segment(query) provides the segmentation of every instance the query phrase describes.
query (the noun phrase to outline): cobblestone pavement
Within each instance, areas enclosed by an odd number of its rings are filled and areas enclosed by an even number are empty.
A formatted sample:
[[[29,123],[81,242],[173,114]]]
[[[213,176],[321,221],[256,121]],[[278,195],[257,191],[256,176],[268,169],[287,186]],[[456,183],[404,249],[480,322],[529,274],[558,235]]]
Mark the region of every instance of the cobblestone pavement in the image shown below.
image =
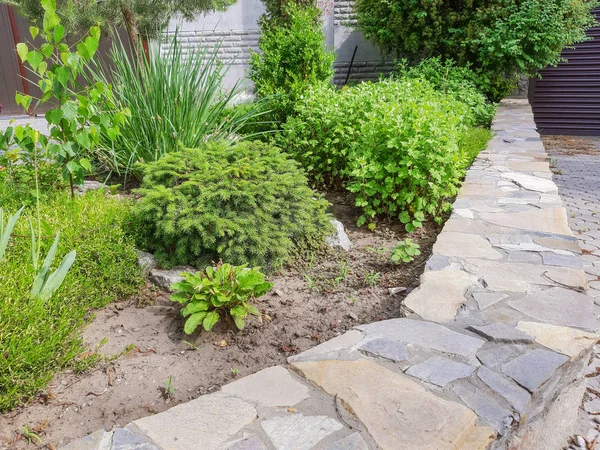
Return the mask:
[[[559,188],[559,193],[567,210],[569,224],[578,239],[583,252],[582,258],[589,286],[588,294],[595,299],[597,314],[599,309],[600,299],[600,138],[579,138],[558,136],[544,138],[544,143],[551,160],[554,173],[553,178]],[[594,447],[593,441],[598,437],[600,416],[591,413],[600,412],[600,397],[593,392],[600,392],[600,376],[589,376],[588,381],[588,390],[583,398],[578,430],[588,443],[579,439],[579,445],[575,442],[571,442],[571,449],[600,449],[600,443]],[[597,369],[600,365],[600,346],[596,345],[594,355],[588,369],[588,375],[598,373]]]

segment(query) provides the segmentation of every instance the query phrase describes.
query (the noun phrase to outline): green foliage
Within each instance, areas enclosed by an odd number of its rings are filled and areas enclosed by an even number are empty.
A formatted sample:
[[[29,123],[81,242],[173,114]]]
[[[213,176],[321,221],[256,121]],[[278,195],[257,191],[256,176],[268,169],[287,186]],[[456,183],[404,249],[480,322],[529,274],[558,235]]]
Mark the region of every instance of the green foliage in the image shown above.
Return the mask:
[[[562,49],[585,39],[585,30],[595,23],[590,11],[596,4],[596,0],[471,0],[449,1],[379,0],[357,0],[355,6],[359,28],[383,49],[415,62],[421,59],[433,56],[454,59],[461,66],[469,65],[480,74],[488,96],[497,101],[511,91],[517,77],[522,74],[532,76],[547,65],[554,65],[559,62]]]
[[[59,290],[46,300],[37,296],[32,298],[31,291],[37,272],[31,263],[32,253],[29,221],[37,222],[35,209],[26,208],[17,222],[5,257],[0,263],[0,346],[2,350],[0,361],[0,411],[5,411],[28,399],[45,386],[56,372],[66,367],[84,349],[79,334],[90,309],[101,307],[116,299],[136,292],[142,280],[140,270],[137,265],[137,255],[132,239],[126,235],[124,229],[129,221],[129,203],[118,198],[108,197],[102,192],[89,192],[84,196],[71,200],[66,192],[49,193],[44,202],[40,202],[41,234],[36,235],[41,243],[40,254],[47,255],[55,241],[55,230],[62,230],[55,254],[64,255],[73,249],[77,250],[77,257],[61,285]],[[9,185],[0,184],[0,197],[7,199],[3,204],[6,214],[11,215],[18,210],[20,203],[7,191],[13,188]]]
[[[162,266],[189,264],[199,267],[221,259],[237,264],[246,264],[272,268],[291,258],[299,247],[322,245],[324,236],[330,231],[329,219],[325,211],[329,204],[308,187],[305,176],[296,163],[274,147],[260,142],[241,142],[232,146],[225,142],[208,142],[198,149],[186,149],[166,155],[158,161],[141,166],[144,174],[141,188],[137,192],[141,197],[134,207],[140,244],[152,251]]]
[[[39,49],[30,49],[26,43],[17,43],[17,52],[20,58],[38,78],[37,85],[43,94],[37,103],[42,104],[52,100],[53,108],[48,110],[45,115],[50,131],[49,139],[34,131],[29,133],[32,147],[39,145],[47,150],[49,158],[56,159],[63,169],[64,178],[70,181],[73,196],[73,184],[82,184],[86,170],[91,170],[90,161],[83,156],[98,144],[100,133],[104,132],[114,137],[118,134],[120,126],[125,122],[128,111],[124,109],[108,114],[103,113],[100,106],[102,98],[113,98],[108,84],[98,82],[83,89],[77,79],[83,72],[86,64],[91,61],[98,48],[100,33],[98,25],[91,27],[88,34],[71,47],[65,43],[65,31],[56,12],[56,0],[43,0],[41,5],[44,10],[43,28],[31,27],[30,31],[33,38],[40,36],[44,42]],[[16,102],[28,110],[33,100],[32,96],[16,93]],[[17,139],[22,140],[24,132],[22,127],[15,127],[14,132]]]
[[[184,281],[173,284],[170,288],[175,292],[170,299],[185,306],[180,313],[186,318],[184,329],[186,334],[192,334],[201,323],[206,331],[210,331],[220,318],[220,313],[229,314],[239,330],[244,329],[246,317],[250,314],[260,316],[260,312],[250,301],[267,293],[273,287],[273,283],[266,282],[264,276],[258,267],[250,269],[244,265],[238,266],[233,266],[229,264],[219,264],[215,267],[206,267],[205,272],[198,272],[194,274],[186,272],[182,274]]]
[[[410,239],[408,238],[397,242],[396,246],[392,250],[391,259],[395,264],[399,264],[401,262],[407,263],[413,261],[415,257],[421,254],[420,250],[420,246],[416,243],[415,243]]]
[[[344,187],[355,195],[356,203],[363,211],[357,225],[372,221],[378,215],[385,214],[400,219],[409,232],[420,226],[428,214],[441,221],[441,214],[450,210],[448,199],[455,195],[469,161],[465,158],[459,145],[459,139],[475,120],[473,112],[467,105],[436,89],[428,82],[422,79],[408,80],[387,80],[376,83],[365,83],[341,90],[321,85],[310,90],[296,104],[294,116],[288,119],[277,139],[277,144],[299,160],[316,185],[329,187]]]
[[[113,43],[111,58],[114,64],[110,70],[94,66],[91,72],[92,82],[113,83],[115,95],[105,97],[105,108],[113,114],[129,109],[132,113],[127,125],[114,139],[109,131],[100,133],[101,145],[93,158],[101,167],[113,170],[120,174],[126,174],[133,170],[134,175],[141,176],[134,167],[135,163],[156,161],[163,155],[178,150],[179,146],[194,147],[200,146],[207,139],[234,139],[240,128],[264,114],[262,105],[254,103],[243,109],[232,110],[230,106],[242,89],[238,83],[231,89],[224,89],[223,80],[232,63],[223,64],[218,57],[220,48],[218,43],[213,50],[201,45],[196,49],[187,49],[177,33],[170,42],[160,42],[157,47],[151,47],[149,57],[141,62],[131,61],[122,42],[118,39]]]
[[[255,84],[255,93],[259,99],[268,96],[275,96],[270,103],[273,110],[272,119],[281,122],[291,113],[295,102],[309,86],[329,82],[333,75],[334,54],[326,48],[320,9],[314,6],[298,6],[291,2],[284,6],[285,21],[277,16],[268,19],[264,17],[261,23],[262,34],[259,40],[260,52],[252,53],[249,77]]]
[[[480,86],[480,77],[468,67],[460,67],[452,60],[443,61],[438,57],[421,60],[416,66],[409,67],[405,59],[400,63],[397,70],[399,78],[412,79],[425,79],[438,90],[455,98],[468,106],[473,116],[473,122],[469,125],[489,127],[495,115],[496,106],[488,101],[485,94],[487,86]]]

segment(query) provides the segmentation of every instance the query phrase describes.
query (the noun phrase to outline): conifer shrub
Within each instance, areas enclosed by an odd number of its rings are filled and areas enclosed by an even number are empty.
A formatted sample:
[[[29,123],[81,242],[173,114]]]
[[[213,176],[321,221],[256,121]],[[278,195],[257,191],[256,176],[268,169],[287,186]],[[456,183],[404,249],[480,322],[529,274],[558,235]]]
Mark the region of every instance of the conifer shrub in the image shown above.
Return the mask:
[[[185,149],[164,156],[157,161],[142,165],[143,181],[137,193],[142,197],[133,209],[140,243],[154,253],[160,264],[166,267],[185,264],[201,267],[221,259],[231,264],[246,264],[271,269],[291,259],[297,251],[320,247],[331,230],[330,219],[326,211],[329,203],[308,187],[304,173],[297,163],[272,145],[259,142],[240,142],[233,145],[224,141],[213,141],[195,149]]]

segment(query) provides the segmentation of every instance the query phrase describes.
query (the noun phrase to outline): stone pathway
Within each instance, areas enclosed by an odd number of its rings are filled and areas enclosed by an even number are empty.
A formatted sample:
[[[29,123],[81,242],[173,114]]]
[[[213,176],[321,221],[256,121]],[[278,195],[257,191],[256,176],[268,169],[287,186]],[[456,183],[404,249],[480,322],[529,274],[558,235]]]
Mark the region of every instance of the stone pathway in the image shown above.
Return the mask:
[[[437,240],[419,288],[406,297],[404,305],[414,312],[410,316],[361,326],[290,359],[288,367],[272,367],[224,386],[220,392],[199,398],[109,432],[101,431],[69,445],[66,449],[227,450],[370,450],[482,450],[486,449],[559,450],[573,433],[586,379],[582,376],[587,368],[598,328],[592,297],[586,295],[587,283],[580,246],[570,227],[528,104],[516,100],[502,102],[493,126],[496,135],[470,168],[452,215]]]
[[[576,138],[571,140],[567,138],[563,140],[554,138],[545,146],[555,171],[553,178],[557,185],[567,211],[569,224],[578,239],[583,252],[583,267],[588,281],[589,289],[588,294],[594,298],[596,305],[600,305],[600,138]],[[599,416],[588,414],[600,411],[600,397],[592,392],[600,392],[600,376],[588,378],[588,386],[591,390],[584,395],[577,431],[591,443],[599,435]],[[600,365],[600,346],[595,346],[594,356],[588,368],[588,374],[598,373],[597,369]],[[571,445],[572,449],[587,448]],[[581,147],[577,147],[577,142],[581,143]],[[596,312],[600,311],[600,307],[596,307]],[[600,443],[595,447],[600,449]],[[574,143],[576,148],[572,149]]]

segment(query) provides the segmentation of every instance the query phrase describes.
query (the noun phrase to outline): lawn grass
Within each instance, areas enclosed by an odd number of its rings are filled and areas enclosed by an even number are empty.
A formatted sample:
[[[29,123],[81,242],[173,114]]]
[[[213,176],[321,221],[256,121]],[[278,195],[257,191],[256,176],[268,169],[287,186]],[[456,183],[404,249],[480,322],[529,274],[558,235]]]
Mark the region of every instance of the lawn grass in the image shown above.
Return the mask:
[[[492,136],[492,131],[488,128],[474,127],[476,128],[470,128],[461,134],[459,141],[459,146],[461,154],[461,160],[462,168],[465,170],[471,165],[473,161],[482,150],[486,148],[488,142]]]
[[[13,233],[13,238],[4,258],[0,263],[0,412],[8,410],[29,399],[42,389],[56,372],[66,367],[83,350],[80,332],[88,317],[88,311],[133,293],[143,281],[137,263],[137,255],[132,239],[126,235],[125,228],[129,220],[129,203],[115,197],[105,197],[103,192],[91,192],[72,200],[66,192],[56,192],[47,195],[41,203],[42,233],[47,237],[61,231],[60,243],[53,270],[67,252],[75,249],[77,253],[75,262],[59,290],[47,301],[28,298],[34,277],[34,271],[31,262],[28,218],[35,220],[35,205],[25,210]],[[4,199],[2,206],[10,215],[20,207],[7,191],[6,184],[0,187],[0,198]],[[52,242],[52,239],[45,238],[43,248],[42,259]]]

